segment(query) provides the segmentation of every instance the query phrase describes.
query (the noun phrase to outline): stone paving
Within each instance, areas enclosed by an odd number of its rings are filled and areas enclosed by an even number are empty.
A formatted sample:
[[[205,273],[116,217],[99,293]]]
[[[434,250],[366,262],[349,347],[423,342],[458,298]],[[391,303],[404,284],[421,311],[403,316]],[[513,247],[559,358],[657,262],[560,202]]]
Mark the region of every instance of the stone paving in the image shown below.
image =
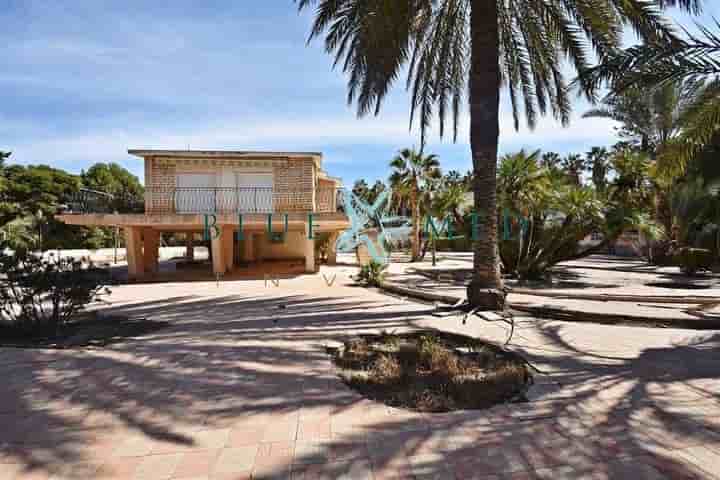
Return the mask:
[[[118,286],[101,313],[166,320],[172,325],[151,335],[102,349],[56,350],[0,349],[0,479],[222,479],[271,478],[294,479],[607,479],[720,478],[720,333],[579,324],[521,318],[511,346],[547,374],[537,374],[529,403],[498,406],[489,410],[429,415],[392,408],[359,397],[340,382],[324,350],[325,343],[358,332],[435,326],[504,343],[507,333],[502,324],[433,317],[432,308],[350,285],[347,275],[355,269],[343,266],[322,270],[327,275],[338,274],[335,284],[328,288],[320,275],[303,276],[266,288],[263,281],[152,284]]]

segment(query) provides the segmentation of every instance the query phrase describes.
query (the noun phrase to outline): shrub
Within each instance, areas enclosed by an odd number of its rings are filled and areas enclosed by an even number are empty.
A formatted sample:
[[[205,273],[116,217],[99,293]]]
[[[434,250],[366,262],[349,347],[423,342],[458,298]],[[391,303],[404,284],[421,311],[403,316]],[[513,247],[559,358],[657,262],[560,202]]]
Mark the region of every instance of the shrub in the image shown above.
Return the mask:
[[[362,266],[356,280],[367,286],[379,286],[385,278],[387,266],[374,261],[372,261],[367,264]]]
[[[380,354],[372,364],[370,370],[370,377],[376,381],[383,383],[388,383],[396,381],[402,376],[402,369],[397,359],[391,356]]]
[[[391,347],[397,348],[400,342],[398,337],[394,332],[389,332],[383,328],[380,333],[378,337],[378,341],[382,344]]]
[[[700,271],[707,271],[711,269],[713,261],[711,250],[696,248],[684,247],[677,250],[674,255],[674,264],[680,267],[681,271],[688,275],[693,275]]]
[[[419,361],[423,368],[447,378],[452,378],[460,373],[461,367],[457,356],[439,341],[437,337],[431,334],[425,334],[420,336],[418,343],[418,347]]]
[[[106,271],[70,258],[61,258],[53,255],[46,257],[30,253],[18,252],[13,255],[0,254],[0,326],[8,334],[15,336],[56,336],[67,321],[103,292],[109,293],[108,289],[102,286],[107,283],[108,277]]]

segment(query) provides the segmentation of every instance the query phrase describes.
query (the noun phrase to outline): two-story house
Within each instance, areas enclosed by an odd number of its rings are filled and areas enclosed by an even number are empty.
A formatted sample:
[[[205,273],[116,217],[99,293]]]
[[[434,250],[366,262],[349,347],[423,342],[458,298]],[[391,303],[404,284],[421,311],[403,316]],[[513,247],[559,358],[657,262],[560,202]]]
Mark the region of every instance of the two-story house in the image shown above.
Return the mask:
[[[338,208],[340,180],[327,175],[321,168],[322,154],[313,152],[190,151],[162,150],[128,150],[130,154],[144,159],[145,185],[144,213],[102,212],[92,208],[80,208],[58,215],[59,219],[69,224],[91,226],[115,226],[123,229],[126,243],[129,278],[140,278],[158,271],[160,232],[184,232],[189,242],[202,236],[210,240],[213,272],[222,274],[233,270],[238,266],[278,260],[302,260],[306,272],[316,272],[315,241],[322,234],[329,234],[328,263],[335,262],[335,243],[338,233],[350,226],[347,217]],[[87,201],[84,205],[96,205]]]

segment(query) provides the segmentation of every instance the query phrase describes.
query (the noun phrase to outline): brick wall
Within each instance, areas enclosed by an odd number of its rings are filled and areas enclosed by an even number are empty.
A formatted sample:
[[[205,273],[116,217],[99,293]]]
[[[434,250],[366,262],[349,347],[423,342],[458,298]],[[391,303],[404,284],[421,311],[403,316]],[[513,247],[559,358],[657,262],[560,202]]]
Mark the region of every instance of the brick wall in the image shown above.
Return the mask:
[[[273,192],[273,210],[279,213],[305,211],[312,211],[314,203],[315,177],[315,166],[311,158],[306,159],[294,159],[276,163],[273,168],[274,185]]]
[[[145,159],[145,168],[146,196],[145,201],[146,209],[146,213],[165,213],[174,211],[173,198],[173,190],[176,185],[176,162],[172,159],[167,159],[153,157]]]
[[[316,204],[323,203],[321,212],[330,208],[328,194],[323,187],[328,186],[327,182],[319,183],[315,164],[312,158],[276,160],[271,162],[263,161],[223,159],[197,160],[151,157],[145,159],[146,213],[169,213],[174,211],[173,191],[176,186],[176,173],[192,166],[220,173],[224,167],[233,167],[255,169],[267,165],[272,165],[273,179],[273,211],[278,213],[305,212],[313,211]],[[322,192],[315,193],[320,186]]]
[[[319,178],[316,191],[316,211],[321,212],[336,212],[336,194],[337,196],[336,182],[332,180]]]

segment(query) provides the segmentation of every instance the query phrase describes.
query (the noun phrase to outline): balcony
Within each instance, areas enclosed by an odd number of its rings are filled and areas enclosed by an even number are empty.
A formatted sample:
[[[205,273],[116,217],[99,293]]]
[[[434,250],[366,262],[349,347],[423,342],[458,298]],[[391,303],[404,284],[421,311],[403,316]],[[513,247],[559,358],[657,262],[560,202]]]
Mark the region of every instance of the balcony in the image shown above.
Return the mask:
[[[157,214],[236,214],[309,212],[318,213],[334,213],[342,211],[341,204],[342,196],[339,188],[319,188],[303,191],[278,191],[270,187],[205,188],[197,187],[181,187],[168,189],[145,189],[144,201],[136,198],[124,198],[93,190],[81,189],[68,206],[67,214],[100,213],[136,213]]]
[[[62,213],[72,214],[91,213],[101,213],[105,214],[114,213],[144,213],[144,204],[143,199],[135,196],[130,196],[114,195],[100,191],[82,188],[77,192],[71,196],[70,201],[65,205],[61,207]]]

